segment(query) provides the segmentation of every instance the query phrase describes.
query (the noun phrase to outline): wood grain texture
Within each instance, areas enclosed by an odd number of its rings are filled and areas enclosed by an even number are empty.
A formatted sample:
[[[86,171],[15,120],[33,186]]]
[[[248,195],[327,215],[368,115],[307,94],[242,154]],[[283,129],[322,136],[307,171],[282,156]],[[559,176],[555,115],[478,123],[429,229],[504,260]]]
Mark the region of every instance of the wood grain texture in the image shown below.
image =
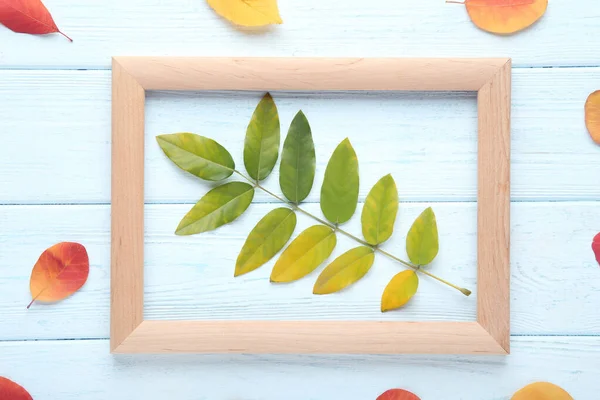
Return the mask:
[[[59,26],[75,40],[68,44],[60,38],[18,35],[0,26],[0,40],[3,44],[0,65],[9,68],[33,67],[38,68],[110,68],[110,57],[117,55],[227,56],[382,57],[512,57],[517,66],[552,66],[600,65],[598,25],[599,11],[596,0],[552,0],[545,16],[531,29],[509,37],[496,36],[478,30],[470,21],[464,6],[449,4],[436,0],[413,1],[410,5],[392,0],[346,0],[341,7],[339,2],[279,0],[283,25],[260,29],[237,29],[214,13],[204,1],[180,0],[167,1],[161,0],[91,0],[75,4],[69,0],[48,0],[47,5]]]
[[[476,99],[474,94],[376,93],[302,94],[274,93],[281,116],[282,132],[286,132],[295,113],[301,108],[308,116],[316,143],[317,169],[314,186],[320,188],[327,161],[338,143],[346,137],[350,137],[359,157],[361,180],[360,199],[364,199],[373,184],[385,174],[391,173],[397,182],[402,201],[475,201],[477,193],[476,157],[477,145]],[[3,122],[3,144],[0,148],[0,186],[11,189],[0,192],[0,203],[18,204],[87,203],[110,203],[110,107],[110,73],[103,71],[0,71],[0,118]],[[583,105],[588,94],[600,87],[600,68],[563,68],[557,69],[517,69],[513,71],[512,160],[511,196],[514,201],[577,200],[600,200],[600,147],[594,145],[586,131],[583,116]],[[243,168],[242,143],[246,127],[261,94],[150,92],[147,99],[146,127],[147,131],[145,197],[148,203],[195,203],[204,191],[198,180],[170,164],[152,138],[156,135],[178,131],[192,131],[218,140],[232,153],[237,165]],[[265,183],[271,188],[278,188],[277,166]],[[319,190],[314,190],[306,201],[318,201]],[[255,201],[270,201],[267,196],[257,193]],[[14,149],[27,149],[26,153]]]
[[[513,340],[513,351],[510,357],[476,356],[371,356],[343,355],[329,356],[287,355],[108,355],[108,341],[77,341],[0,343],[3,362],[0,366],[0,373],[24,385],[35,399],[88,400],[129,400],[133,396],[148,399],[176,398],[183,400],[280,400],[284,395],[287,400],[329,400],[343,397],[355,400],[374,399],[385,390],[396,387],[405,388],[417,394],[424,400],[506,400],[520,388],[533,381],[548,380],[568,390],[576,400],[593,399],[598,385],[600,340],[596,337],[579,338],[567,337],[520,337]],[[78,379],[63,379],[74,375]]]
[[[112,168],[111,241],[111,348],[117,347],[143,320],[144,237],[144,139],[145,93],[137,81],[116,62],[113,65],[112,107]]]
[[[511,103],[511,64],[510,59],[478,92],[479,127],[478,142],[478,242],[477,250],[478,268],[478,297],[477,320],[508,353],[510,346],[510,167],[511,133],[510,129]]]
[[[290,90],[297,91],[478,91],[506,62],[506,58],[477,59],[457,58],[263,58],[257,57],[239,58],[179,57],[117,57],[119,64],[133,75],[140,85],[147,90],[201,91],[207,90],[264,91]]]
[[[302,280],[286,286],[274,286],[269,283],[269,276],[275,260],[242,277],[233,278],[237,255],[251,229],[275,204],[253,204],[239,220],[214,232],[188,237],[176,237],[173,232],[179,221],[193,204],[178,205],[149,205],[145,212],[145,318],[155,320],[238,320],[242,317],[252,320],[280,320],[282,316],[292,320],[447,321],[476,321],[476,292],[469,298],[426,277],[421,277],[419,292],[403,310],[382,314],[379,310],[381,293],[391,278],[403,268],[381,257],[376,257],[373,268],[359,283],[336,295],[312,296],[312,285],[323,267]],[[3,206],[0,210],[0,299],[0,340],[105,338],[109,336],[110,230],[110,211],[108,206],[61,206]],[[517,335],[600,335],[600,317],[596,310],[600,300],[600,274],[590,246],[591,239],[598,231],[600,218],[598,202],[512,203],[511,242],[511,332]],[[431,272],[473,290],[477,281],[476,254],[477,211],[475,203],[401,203],[394,234],[382,248],[404,257],[405,236],[413,221],[425,207],[431,205],[436,212],[440,237],[440,253],[431,267]],[[44,248],[62,240],[76,241],[86,245],[90,259],[90,278],[80,292],[57,305],[37,305],[29,310],[25,308],[29,301],[28,285],[31,268]],[[341,237],[330,261],[355,245],[351,240]],[[360,212],[346,225],[349,232],[360,235]],[[299,215],[295,235],[314,223],[309,219]],[[307,210],[319,213],[319,204],[309,204]]]
[[[168,353],[228,353],[251,354],[463,354],[492,355],[507,354],[505,350],[490,333],[476,322],[432,322],[332,321],[158,321],[145,320],[114,352],[126,354],[131,353],[153,354]]]

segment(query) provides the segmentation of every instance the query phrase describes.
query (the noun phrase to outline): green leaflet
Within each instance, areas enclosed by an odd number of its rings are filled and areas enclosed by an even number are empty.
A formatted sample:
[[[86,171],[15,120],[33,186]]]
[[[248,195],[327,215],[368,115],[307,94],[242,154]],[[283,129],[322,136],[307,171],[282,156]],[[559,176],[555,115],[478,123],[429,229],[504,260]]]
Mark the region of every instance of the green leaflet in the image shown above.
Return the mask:
[[[417,274],[411,270],[406,270],[399,273],[393,277],[384,290],[381,301],[381,312],[385,312],[391,310],[404,306],[417,292],[419,281]]]
[[[276,163],[278,156],[280,141],[280,123],[277,108],[270,94],[267,92],[257,106],[254,112],[247,128],[244,146],[244,163],[247,171],[250,177],[258,181],[265,179],[271,172]]]
[[[274,210],[270,212],[262,218],[250,233],[237,259],[234,276],[238,276],[253,271],[268,261],[278,252],[282,249],[289,240],[296,226],[296,216],[293,210],[283,207]]]
[[[321,190],[321,209],[326,218],[331,222],[335,224],[343,223],[349,220],[355,212],[358,200],[359,185],[358,162],[356,154],[348,138],[346,138],[337,147],[333,153],[328,163],[325,173],[324,181]]]
[[[271,282],[291,282],[300,279],[314,270],[329,257],[336,244],[336,238],[335,231],[329,227],[324,225],[315,225],[302,232],[286,249],[279,258],[274,267],[271,274]]]
[[[378,245],[389,239],[393,233],[394,225],[398,209],[398,191],[394,180],[392,176],[389,174],[379,180],[373,187],[366,198],[361,217],[362,229],[363,235],[368,243],[372,245]]]
[[[370,269],[374,261],[374,252],[372,248],[365,246],[361,246],[352,249],[341,255],[325,268],[318,278],[313,289],[313,294],[328,294],[336,292],[360,280]]]
[[[211,190],[205,195],[200,200],[186,215],[179,224],[175,233],[178,235],[190,235],[213,230],[223,225],[231,222],[243,214],[250,204],[254,195],[254,189],[251,185],[241,182],[230,182],[217,187]]]
[[[299,111],[296,115],[291,124],[283,146],[280,169],[280,186],[283,193],[287,199],[296,204],[298,204],[308,196],[312,188],[315,174],[316,164],[316,160],[314,144],[309,123],[302,111]]]
[[[198,135],[190,133],[177,133],[157,136],[157,141],[160,146],[169,159],[182,169],[200,178],[211,181],[219,181],[231,176],[235,168],[235,164],[229,152],[222,146],[214,140]]]
[[[407,235],[406,244],[407,253],[410,260],[413,264],[420,265],[426,265],[432,262],[439,250],[438,237],[438,233],[435,215],[431,207],[429,207],[421,213],[414,222]]]

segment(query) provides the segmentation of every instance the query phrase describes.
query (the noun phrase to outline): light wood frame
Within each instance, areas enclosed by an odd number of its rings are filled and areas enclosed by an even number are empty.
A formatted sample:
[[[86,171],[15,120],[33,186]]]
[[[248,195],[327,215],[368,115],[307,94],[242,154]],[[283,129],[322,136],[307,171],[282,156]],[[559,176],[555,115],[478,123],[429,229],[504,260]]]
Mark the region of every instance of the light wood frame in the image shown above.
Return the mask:
[[[509,256],[511,59],[392,59],[254,58],[115,57],[112,68],[112,192],[111,279],[111,319],[110,346],[113,353],[367,353],[509,354],[510,338],[510,273]],[[477,322],[296,321],[160,321],[144,320],[144,122],[145,94],[146,90],[248,90],[265,91],[288,90],[321,91],[338,90],[375,91],[477,91],[478,113],[478,250]]]

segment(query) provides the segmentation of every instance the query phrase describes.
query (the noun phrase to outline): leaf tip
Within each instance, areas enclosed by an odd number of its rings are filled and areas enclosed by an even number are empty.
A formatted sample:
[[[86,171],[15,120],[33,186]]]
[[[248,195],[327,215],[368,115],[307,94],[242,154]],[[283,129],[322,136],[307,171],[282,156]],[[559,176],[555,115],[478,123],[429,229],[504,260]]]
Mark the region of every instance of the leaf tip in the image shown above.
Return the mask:
[[[322,290],[324,289],[317,284],[319,283],[315,283],[314,287],[313,288],[313,294],[316,295],[323,295],[331,293],[332,292],[328,292],[324,290]]]
[[[463,288],[459,290],[464,294],[464,295],[469,296],[473,293],[470,290]]]

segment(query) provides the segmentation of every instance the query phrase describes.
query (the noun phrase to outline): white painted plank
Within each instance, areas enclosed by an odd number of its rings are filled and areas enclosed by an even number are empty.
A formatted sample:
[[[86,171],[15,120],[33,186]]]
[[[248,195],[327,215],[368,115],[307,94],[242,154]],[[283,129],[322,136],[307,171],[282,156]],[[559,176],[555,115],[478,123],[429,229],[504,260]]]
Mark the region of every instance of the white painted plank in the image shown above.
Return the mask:
[[[381,292],[388,280],[402,268],[380,257],[365,279],[342,293],[325,297],[311,296],[311,289],[318,272],[291,285],[277,286],[269,285],[268,278],[274,260],[253,273],[234,279],[233,271],[235,260],[247,234],[258,220],[274,206],[255,204],[241,219],[212,233],[189,237],[177,237],[171,232],[191,205],[151,205],[146,209],[146,317],[154,319],[318,319],[337,320],[352,319],[375,320],[475,320],[475,295],[468,298],[425,277],[420,280],[420,292],[403,311],[382,314],[378,311]],[[1,206],[0,213],[0,340],[64,338],[104,338],[108,336],[109,278],[109,210],[107,206]],[[512,207],[512,333],[519,334],[600,335],[600,317],[596,311],[600,300],[600,274],[589,244],[600,226],[599,202],[578,202],[574,203],[514,203]],[[29,311],[24,308],[29,302],[28,281],[31,268],[43,250],[57,241],[80,241],[87,247],[91,260],[90,279],[81,291],[61,303],[48,306],[36,304]],[[442,203],[433,205],[439,221],[441,249],[431,271],[454,282],[475,290],[476,230],[474,203]],[[384,247],[398,256],[404,256],[404,239],[412,220],[428,204],[402,204],[395,235]],[[340,237],[335,255],[351,247],[351,241]],[[360,234],[358,213],[347,226],[349,231]],[[300,217],[296,233],[311,223],[306,217]],[[317,205],[311,204],[306,208],[318,212]]]
[[[316,143],[318,168],[315,185],[308,201],[318,201],[319,188],[328,158],[338,142],[349,136],[357,151],[360,162],[362,199],[378,178],[391,172],[397,181],[402,199],[408,201],[474,201],[476,197],[476,103],[472,94],[415,94],[403,93],[381,94],[305,94],[275,93],[280,110],[284,135],[297,109],[303,109],[310,119]],[[75,203],[108,203],[110,196],[110,93],[109,71],[0,71],[0,117],[3,143],[0,147],[0,203],[18,204]],[[593,144],[584,126],[583,105],[588,94],[600,86],[600,68],[514,69],[512,136],[512,200],[600,200],[600,147]],[[245,129],[260,94],[220,93],[190,94],[150,93],[147,106],[146,200],[151,203],[194,202],[210,187],[171,165],[155,143],[154,135],[187,129],[217,139],[231,151],[239,168],[243,169],[242,154]],[[266,181],[267,186],[278,192],[277,172]],[[257,195],[256,201],[271,201],[263,195]]]
[[[550,381],[566,389],[576,400],[596,399],[598,386],[600,338],[546,337],[513,337],[512,355],[503,357],[379,356],[315,356],[236,355],[110,356],[107,341],[0,342],[1,359],[0,374],[18,382],[28,389],[35,399],[88,400],[155,399],[174,398],[182,400],[230,400],[234,399],[271,400],[323,400],[340,399],[373,400],[385,390],[398,387],[410,390],[425,400],[506,400],[520,388],[534,381]]]
[[[513,36],[495,36],[477,29],[469,20],[464,6],[447,4],[440,0],[405,1],[383,0],[347,0],[343,2],[315,0],[280,0],[279,4],[284,24],[263,29],[237,29],[214,14],[204,0],[90,0],[75,3],[70,0],[47,0],[46,4],[62,30],[74,39],[73,44],[58,35],[49,38],[18,35],[0,27],[0,42],[4,44],[0,57],[0,65],[11,68],[32,67],[108,68],[112,55],[259,56],[469,57],[512,56],[516,65],[600,65],[600,9],[595,0],[552,0],[545,16],[532,28]]]

